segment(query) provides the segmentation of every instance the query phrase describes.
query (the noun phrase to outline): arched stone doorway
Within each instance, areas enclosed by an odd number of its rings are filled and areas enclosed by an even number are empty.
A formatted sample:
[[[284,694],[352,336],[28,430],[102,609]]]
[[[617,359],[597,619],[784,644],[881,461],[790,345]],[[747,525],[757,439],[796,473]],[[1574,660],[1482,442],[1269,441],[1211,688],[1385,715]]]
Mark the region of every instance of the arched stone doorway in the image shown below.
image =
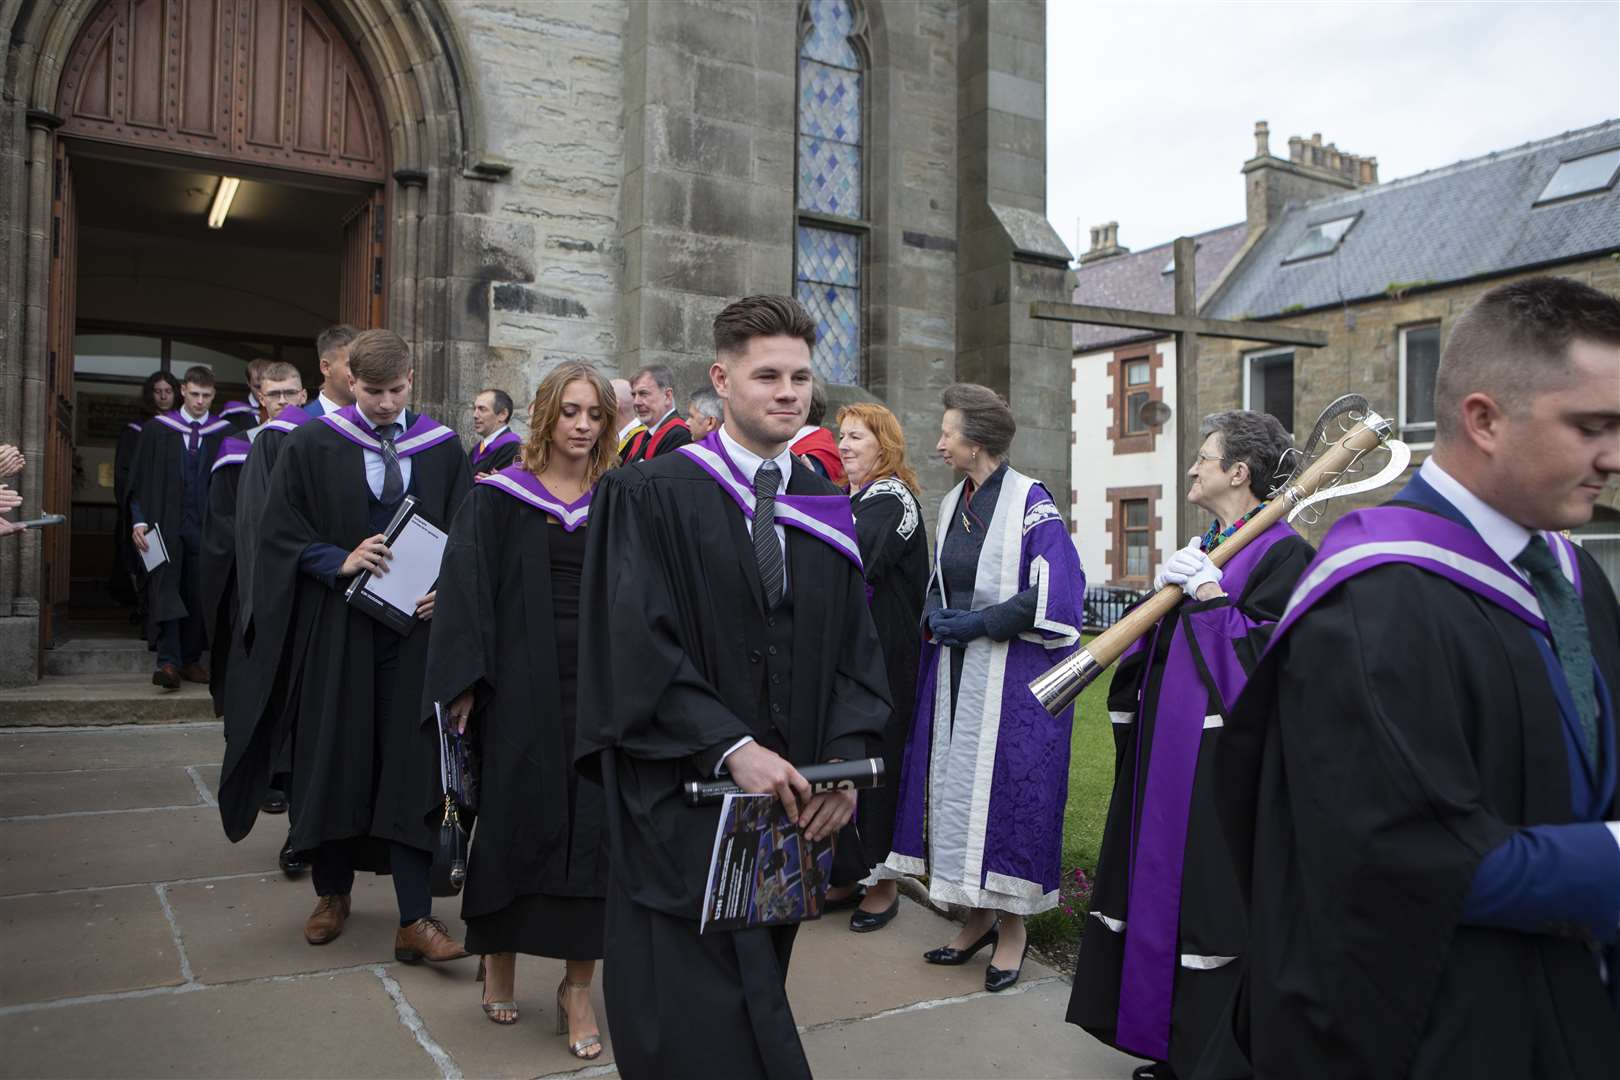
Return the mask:
[[[483,141],[453,25],[437,0],[74,0],[38,3],[0,1],[0,18],[14,43],[5,75],[9,98],[28,104],[0,126],[0,189],[16,193],[17,227],[0,231],[0,293],[11,332],[0,336],[0,373],[19,377],[0,393],[0,429],[16,433],[35,468],[22,478],[25,500],[55,511],[70,498],[74,414],[71,390],[74,153],[211,172],[308,185],[314,191],[373,189],[375,198],[355,200],[363,219],[349,230],[371,243],[345,249],[351,280],[367,269],[365,288],[343,288],[346,317],[398,330],[412,343],[418,358],[418,403],[430,411],[461,390],[445,363],[449,313],[442,299],[449,274],[452,188],[465,180],[496,179],[506,171],[474,150]],[[0,569],[0,684],[33,680],[51,638],[51,613],[61,608],[71,534],[65,529],[15,542]],[[375,306],[364,318],[350,307],[357,302]]]

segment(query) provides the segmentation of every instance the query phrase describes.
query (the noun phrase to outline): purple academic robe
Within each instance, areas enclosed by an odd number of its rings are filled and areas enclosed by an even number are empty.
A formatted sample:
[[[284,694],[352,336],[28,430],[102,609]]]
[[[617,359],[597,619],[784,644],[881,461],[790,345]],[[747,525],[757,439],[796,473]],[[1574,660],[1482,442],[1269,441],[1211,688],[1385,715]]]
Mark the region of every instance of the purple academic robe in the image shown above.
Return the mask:
[[[927,876],[932,899],[1028,915],[1057,905],[1073,710],[1051,717],[1030,692],[1027,683],[1078,649],[1085,578],[1064,519],[1045,490],[1032,479],[1009,468],[984,537],[972,597],[944,596],[945,606],[979,610],[1030,589],[1038,591],[1033,628],[1003,643],[983,637],[967,645],[953,717],[949,655],[930,641],[923,644],[915,718],[900,777],[893,849],[885,864],[892,872]],[[964,489],[959,485],[943,501],[936,537],[941,548]],[[929,588],[945,588],[937,567]]]

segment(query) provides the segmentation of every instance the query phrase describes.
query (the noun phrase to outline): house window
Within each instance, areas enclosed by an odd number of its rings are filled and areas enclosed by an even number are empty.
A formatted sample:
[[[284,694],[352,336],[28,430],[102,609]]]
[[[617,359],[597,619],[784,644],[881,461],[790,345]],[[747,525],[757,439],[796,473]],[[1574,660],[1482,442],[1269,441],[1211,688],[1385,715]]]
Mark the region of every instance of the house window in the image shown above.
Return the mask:
[[[1130,499],[1121,501],[1121,534],[1123,538],[1125,576],[1134,579],[1146,579],[1149,575],[1149,567],[1151,559],[1151,538],[1149,505],[1147,499]]]
[[[1143,359],[1127,361],[1125,365],[1125,403],[1124,430],[1127,435],[1143,434],[1149,430],[1141,415],[1142,409],[1150,399],[1151,374],[1149,360]]]
[[[1536,201],[1536,205],[1605,190],[1613,186],[1620,171],[1620,146],[1561,162]]]
[[[1245,408],[1253,411],[1269,413],[1280,421],[1284,429],[1290,432],[1294,431],[1294,351],[1290,349],[1250,354],[1245,357]]]
[[[1304,234],[1281,262],[1285,264],[1327,255],[1335,251],[1359,218],[1360,213],[1307,226]]]
[[[829,383],[852,385],[861,382],[864,350],[863,274],[869,230],[864,217],[864,77],[866,49],[864,12],[849,0],[802,0],[800,8],[797,132],[797,226],[795,234],[795,295],[817,323],[817,342],[811,359],[816,374]]]
[[[1434,393],[1440,354],[1440,324],[1402,328],[1400,335],[1400,426],[1403,440],[1416,445],[1432,444],[1435,430]]]

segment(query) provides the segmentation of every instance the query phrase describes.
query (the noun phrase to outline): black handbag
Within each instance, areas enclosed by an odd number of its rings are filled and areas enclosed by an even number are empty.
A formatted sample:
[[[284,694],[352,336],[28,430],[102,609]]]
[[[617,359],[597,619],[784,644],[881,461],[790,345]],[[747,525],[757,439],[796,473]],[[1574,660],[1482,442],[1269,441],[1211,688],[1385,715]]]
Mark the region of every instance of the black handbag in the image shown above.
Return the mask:
[[[438,830],[430,874],[430,890],[433,897],[448,897],[458,895],[465,883],[468,853],[468,836],[461,824],[459,812],[452,797],[447,793],[445,797],[443,817]]]

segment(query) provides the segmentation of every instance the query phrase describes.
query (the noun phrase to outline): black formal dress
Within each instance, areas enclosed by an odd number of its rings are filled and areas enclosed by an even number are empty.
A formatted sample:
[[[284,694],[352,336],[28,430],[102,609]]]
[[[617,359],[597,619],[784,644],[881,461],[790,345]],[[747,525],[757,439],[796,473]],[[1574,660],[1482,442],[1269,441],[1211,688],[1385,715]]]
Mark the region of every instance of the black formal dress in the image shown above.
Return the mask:
[[[492,483],[478,482],[453,522],[440,579],[425,691],[424,715],[432,716],[433,702],[447,703],[470,687],[476,695],[468,727],[479,761],[479,805],[462,904],[469,951],[483,953],[515,951],[563,959],[591,960],[602,957],[607,861],[602,785],[572,768],[575,734],[580,584],[588,529],[582,522],[571,531],[532,504]]]

